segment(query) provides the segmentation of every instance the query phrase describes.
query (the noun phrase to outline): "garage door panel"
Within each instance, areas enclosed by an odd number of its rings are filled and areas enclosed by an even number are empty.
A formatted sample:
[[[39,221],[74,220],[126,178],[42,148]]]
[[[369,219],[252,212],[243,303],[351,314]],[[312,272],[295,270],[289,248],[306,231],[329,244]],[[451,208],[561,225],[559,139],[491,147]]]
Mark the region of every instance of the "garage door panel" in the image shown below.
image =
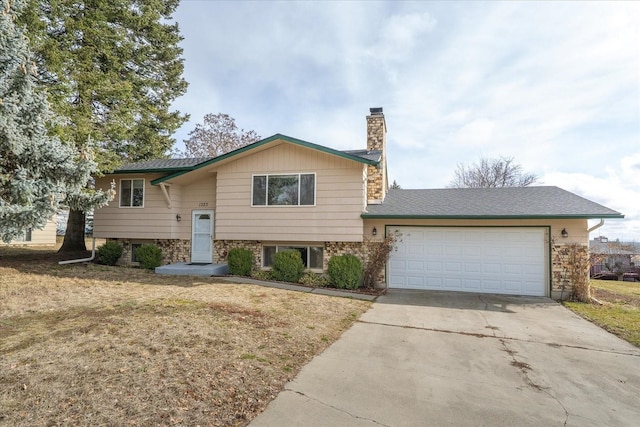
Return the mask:
[[[445,247],[444,254],[447,258],[454,257],[460,257],[462,254],[462,248],[459,246],[450,245],[446,245]]]
[[[464,286],[467,290],[475,292],[481,290],[482,288],[482,280],[476,279],[468,279],[464,281]]]
[[[544,228],[477,228],[469,227],[461,228],[397,227],[403,237],[398,242],[398,250],[392,253],[389,265],[389,286],[393,288],[432,289],[529,295],[546,295]]]
[[[444,268],[442,262],[438,261],[427,261],[426,265],[427,267],[427,271],[432,272],[442,272]]]
[[[407,246],[407,249],[406,253],[412,255],[418,255],[423,256],[425,253],[425,249],[424,245],[412,243]]]
[[[458,262],[448,262],[446,263],[445,264],[445,271],[448,273],[459,273],[463,271],[463,267],[462,263]]]
[[[478,245],[479,244],[474,244],[474,246],[468,246],[463,248],[463,255],[466,257],[481,257],[483,253],[482,246]]]
[[[454,277],[446,277],[444,281],[444,287],[451,290],[463,290],[463,286],[462,281],[460,278]]]
[[[497,259],[501,257],[504,253],[503,248],[496,246],[485,246],[483,249],[483,253],[485,257],[492,257]]]
[[[423,273],[425,269],[424,266],[425,262],[423,261],[414,260],[410,260],[405,264],[407,264],[407,268],[408,272],[416,272]]]
[[[507,274],[516,274],[521,275],[522,273],[522,265],[514,264],[505,264],[504,267],[504,273]]]
[[[498,274],[499,275],[502,271],[502,265],[497,263],[488,263],[488,262],[483,264],[483,268],[482,272],[488,275],[494,274]]]
[[[443,288],[444,285],[442,277],[437,277],[427,276],[425,279],[425,289],[439,289]]]
[[[502,287],[502,282],[499,280],[492,280],[486,279],[484,280],[483,281],[483,289],[492,293],[497,293]]]
[[[421,276],[409,276],[407,279],[407,284],[415,288],[423,288],[425,287],[425,283],[424,276],[420,275]]]
[[[467,273],[476,274],[481,272],[482,270],[482,264],[480,263],[474,263],[468,262],[470,263],[465,263],[464,267],[464,271]]]

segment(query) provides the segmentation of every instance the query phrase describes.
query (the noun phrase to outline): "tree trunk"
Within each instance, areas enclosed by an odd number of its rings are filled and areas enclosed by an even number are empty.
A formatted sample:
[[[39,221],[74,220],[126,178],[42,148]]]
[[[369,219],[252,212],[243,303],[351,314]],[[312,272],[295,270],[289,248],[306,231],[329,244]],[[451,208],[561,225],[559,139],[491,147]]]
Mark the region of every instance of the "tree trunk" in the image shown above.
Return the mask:
[[[58,252],[71,252],[86,251],[85,237],[84,233],[85,227],[85,212],[71,209],[69,213],[65,235],[62,245]]]

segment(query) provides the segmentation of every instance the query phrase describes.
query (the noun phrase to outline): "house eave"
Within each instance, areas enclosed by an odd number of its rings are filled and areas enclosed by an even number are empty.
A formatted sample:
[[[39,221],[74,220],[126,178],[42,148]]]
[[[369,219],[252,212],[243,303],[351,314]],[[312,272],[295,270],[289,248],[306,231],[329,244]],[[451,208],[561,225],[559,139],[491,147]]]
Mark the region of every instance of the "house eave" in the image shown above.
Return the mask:
[[[378,165],[380,161],[371,160],[339,151],[334,149],[287,136],[280,134],[275,135],[217,157],[196,165],[188,169],[179,171],[161,178],[151,181],[151,185],[157,185],[168,180],[172,179],[189,172],[218,163],[230,158],[255,149],[278,140],[289,143],[316,150],[328,154],[354,161],[360,163],[370,165]]]
[[[137,174],[160,173],[167,173],[186,172],[192,169],[191,168],[179,167],[172,168],[160,168],[138,169],[122,169],[114,170],[113,172],[107,173],[105,175],[128,174]]]
[[[360,218],[367,219],[432,219],[479,220],[503,220],[542,219],[595,219],[599,218],[616,219],[622,219],[625,215],[605,214],[606,215],[590,214],[562,215],[410,215],[388,214],[373,214],[363,213]]]

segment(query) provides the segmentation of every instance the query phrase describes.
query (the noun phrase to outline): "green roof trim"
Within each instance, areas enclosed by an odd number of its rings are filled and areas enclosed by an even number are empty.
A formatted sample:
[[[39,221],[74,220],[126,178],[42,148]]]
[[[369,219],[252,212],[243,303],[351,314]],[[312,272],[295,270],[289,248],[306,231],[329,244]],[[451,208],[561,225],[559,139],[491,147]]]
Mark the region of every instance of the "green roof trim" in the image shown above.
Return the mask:
[[[184,174],[219,162],[251,150],[270,143],[274,141],[279,140],[326,153],[364,164],[371,165],[379,165],[378,161],[368,159],[316,144],[281,134],[274,135],[233,151],[208,160],[198,164],[192,167],[181,170],[161,178],[151,181],[151,185],[157,185],[168,180],[175,178]]]
[[[616,218],[620,219],[625,217],[621,214],[615,215],[602,215],[598,214],[592,215],[523,215],[441,215],[395,215],[373,214],[364,213],[359,216],[365,219],[476,219],[480,220],[495,219],[588,219],[605,218],[607,219]]]
[[[420,215],[374,214],[362,213],[360,218],[367,219],[450,219],[471,220],[524,219],[594,219],[598,218],[609,219],[620,219],[624,218],[624,214],[594,214],[590,215],[586,214],[571,215],[551,214],[547,215],[543,214],[537,215],[476,215]]]
[[[183,171],[187,170],[187,171],[192,169],[192,167],[189,168],[185,167],[170,167],[166,168],[161,168],[139,169],[117,169],[109,174],[124,174],[155,173],[167,173]]]

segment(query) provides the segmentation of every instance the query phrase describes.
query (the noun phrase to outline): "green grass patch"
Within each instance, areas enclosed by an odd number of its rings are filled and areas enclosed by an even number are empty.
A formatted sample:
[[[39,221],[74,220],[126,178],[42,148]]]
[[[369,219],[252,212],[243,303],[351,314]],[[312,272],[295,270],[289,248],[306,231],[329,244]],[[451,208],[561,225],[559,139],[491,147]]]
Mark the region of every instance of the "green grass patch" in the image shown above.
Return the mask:
[[[576,313],[614,334],[640,348],[640,309],[624,304],[613,304],[609,303],[605,305],[588,304],[573,302],[565,302],[566,306]]]
[[[572,302],[565,302],[565,306],[583,317],[636,346],[640,348],[640,283],[634,282],[595,280],[591,280],[591,295],[604,304],[600,305],[594,303],[590,304]]]
[[[624,295],[636,296],[636,297],[640,298],[640,282],[615,281],[601,280],[591,280],[591,284],[592,288],[602,289]]]

